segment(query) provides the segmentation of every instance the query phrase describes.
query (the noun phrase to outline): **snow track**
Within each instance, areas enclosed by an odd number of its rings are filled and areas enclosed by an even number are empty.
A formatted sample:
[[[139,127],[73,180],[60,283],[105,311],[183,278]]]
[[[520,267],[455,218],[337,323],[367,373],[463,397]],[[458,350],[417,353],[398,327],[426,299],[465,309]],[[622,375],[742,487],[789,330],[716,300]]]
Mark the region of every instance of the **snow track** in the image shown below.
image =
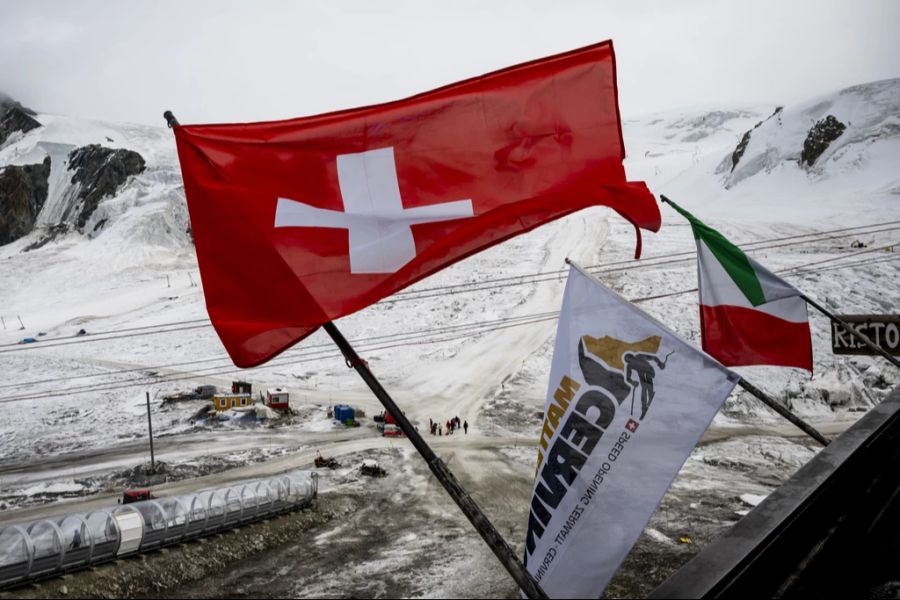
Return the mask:
[[[423,423],[430,417],[440,422],[451,416],[456,416],[479,429],[479,413],[484,403],[501,382],[517,373],[527,358],[539,349],[552,336],[556,326],[554,320],[484,334],[462,345],[457,354],[442,362],[439,369],[424,369],[412,375],[405,387],[406,394],[428,399],[428,403],[412,401],[409,411]],[[560,268],[567,257],[581,261],[593,261],[599,256],[608,231],[607,217],[595,209],[569,218],[561,224],[553,225],[556,231],[543,242],[542,258],[535,270],[542,271]],[[528,315],[560,305],[562,285],[542,285],[533,287],[525,298],[504,316]]]
[[[231,452],[284,449],[288,454],[191,483],[179,482],[163,488],[177,490],[272,473],[311,462],[316,446],[333,455],[378,452],[407,444],[378,438],[373,430],[335,431],[324,415],[329,405],[346,401],[374,415],[381,407],[359,379],[333,351],[294,362],[290,354],[264,367],[229,374],[221,345],[209,326],[165,334],[128,337],[0,354],[4,385],[54,378],[54,387],[89,386],[116,371],[135,369],[108,379],[136,379],[138,385],[13,403],[0,409],[0,491],[102,473],[146,460],[144,392],[151,391],[160,458],[176,462]],[[95,143],[138,150],[147,161],[147,170],[97,207],[110,221],[92,240],[74,232],[29,253],[22,251],[39,233],[0,248],[0,313],[8,328],[0,331],[0,344],[14,344],[26,336],[72,336],[83,327],[90,333],[207,318],[190,240],[173,139],[166,129],[87,122],[42,115],[44,125],[0,150],[0,164],[32,164],[64,145]],[[841,96],[829,107],[847,108],[860,128],[851,142],[835,148],[811,171],[785,159],[730,181],[720,168],[747,130],[773,113],[774,107],[678,111],[624,123],[629,178],[646,179],[652,190],[669,195],[739,243],[900,219],[897,133],[891,111],[898,87],[896,82]],[[457,415],[471,425],[469,436],[428,438],[445,458],[473,453],[465,472],[475,481],[489,476],[496,462],[476,459],[516,444],[531,456],[546,392],[555,320],[430,342],[398,344],[362,356],[422,432],[430,419],[442,422]],[[585,264],[631,259],[634,247],[634,229],[615,214],[599,207],[577,213],[471,257],[409,288],[413,291],[563,269],[566,256]],[[899,376],[875,359],[831,356],[828,324],[813,314],[815,374],[761,367],[742,372],[825,431],[838,431],[882,397]],[[435,293],[400,302],[384,302],[341,320],[338,326],[350,340],[558,311],[563,280],[503,287],[489,285],[463,294]],[[196,428],[187,422],[199,406],[187,404],[161,410],[159,396],[209,383],[226,388],[233,377],[251,380],[255,390],[285,386],[304,417],[288,427],[247,430]],[[900,266],[895,247],[860,256],[886,260],[822,273],[800,271],[786,278],[839,313],[896,312],[900,293]],[[852,241],[876,248],[897,241],[894,230],[759,250],[753,256],[774,271],[821,260],[835,266],[853,260]],[[601,279],[627,297],[663,295],[697,286],[693,260],[602,274]],[[755,401],[737,393],[718,417],[709,436],[795,435]],[[683,293],[640,305],[689,340],[699,344],[696,295]],[[644,256],[691,255],[694,245],[687,225],[664,206],[662,232],[644,235]],[[766,127],[748,150],[747,160],[773,147],[789,158],[810,123],[799,121]],[[60,211],[71,185],[54,161],[50,195]],[[820,119],[809,103],[783,113],[782,119]],[[298,356],[329,339],[319,332],[297,346]],[[26,512],[7,509],[1,518],[19,520]],[[68,376],[98,375],[96,379],[65,381]],[[216,369],[204,363],[176,365],[209,357]],[[724,445],[705,454],[729,451]],[[27,329],[17,329],[20,314]]]

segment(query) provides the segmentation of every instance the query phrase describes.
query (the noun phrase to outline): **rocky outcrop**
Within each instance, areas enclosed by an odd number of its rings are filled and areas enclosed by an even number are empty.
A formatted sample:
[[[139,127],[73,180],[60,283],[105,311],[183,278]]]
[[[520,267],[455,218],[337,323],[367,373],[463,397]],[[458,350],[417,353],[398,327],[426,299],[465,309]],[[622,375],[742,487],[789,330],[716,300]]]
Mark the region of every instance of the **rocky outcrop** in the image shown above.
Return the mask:
[[[733,172],[747,148],[749,144],[752,130],[747,130],[744,134],[731,156],[732,165],[731,170]]]
[[[74,171],[72,183],[80,185],[78,196],[79,204],[75,224],[81,232],[102,199],[113,196],[129,177],[143,172],[146,166],[143,157],[135,151],[124,149],[113,149],[94,144],[78,148],[69,155],[69,170]]]
[[[47,198],[50,169],[50,159],[48,156],[42,163],[22,166],[9,166],[0,171],[0,246],[12,242],[31,232]]]
[[[14,132],[27,132],[41,126],[39,122],[33,118],[34,112],[0,93],[0,145],[1,147]]]
[[[41,234],[37,240],[29,244],[24,248],[23,252],[27,252],[38,249],[63,236],[69,232],[69,225],[62,223],[43,228]]]
[[[72,188],[62,193],[55,192],[56,203],[63,202],[66,206],[58,207],[53,216],[41,216],[45,235],[30,245],[26,250],[36,249],[72,229],[82,232],[102,200],[115,195],[130,177],[143,172],[146,166],[143,157],[133,150],[108,148],[98,145],[87,145],[69,152],[65,165],[71,173]],[[51,159],[48,155],[42,164],[7,167],[0,172],[0,245],[10,243],[33,231],[38,218],[48,199]],[[94,225],[94,230],[102,227],[107,219],[102,219]],[[47,206],[48,211],[54,206]]]
[[[825,151],[832,142],[841,136],[847,127],[842,123],[833,115],[829,114],[825,118],[820,120],[811,128],[803,145],[800,161],[801,166],[806,165],[811,167],[815,162]]]
[[[752,131],[760,127],[765,122],[781,113],[784,107],[778,106],[773,113],[764,121],[758,122],[752,129],[745,132],[742,138],[739,142],[731,156],[731,172],[734,171],[744,154],[750,141]]]

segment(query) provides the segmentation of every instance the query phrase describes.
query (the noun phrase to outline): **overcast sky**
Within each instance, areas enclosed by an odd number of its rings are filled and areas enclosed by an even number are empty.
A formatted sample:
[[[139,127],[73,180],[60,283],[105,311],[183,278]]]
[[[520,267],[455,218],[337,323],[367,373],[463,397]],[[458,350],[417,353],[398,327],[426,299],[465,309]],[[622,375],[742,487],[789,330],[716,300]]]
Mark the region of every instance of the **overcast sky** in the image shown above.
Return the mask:
[[[796,102],[852,84],[900,76],[900,1],[851,0],[554,2],[548,1],[307,1],[91,1],[3,0],[0,4],[0,89],[39,111],[84,117],[162,125],[162,112],[170,107],[183,123],[262,120],[299,116],[395,99],[504,66],[612,38],[617,50],[621,111],[627,116],[697,104],[722,106]]]

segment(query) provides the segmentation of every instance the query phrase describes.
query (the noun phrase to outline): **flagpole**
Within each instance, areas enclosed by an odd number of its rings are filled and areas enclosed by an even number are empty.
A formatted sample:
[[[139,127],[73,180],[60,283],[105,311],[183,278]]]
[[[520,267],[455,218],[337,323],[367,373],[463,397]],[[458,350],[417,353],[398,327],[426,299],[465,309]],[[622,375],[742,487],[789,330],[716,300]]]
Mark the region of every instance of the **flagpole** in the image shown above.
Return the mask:
[[[456,503],[525,594],[532,599],[548,598],[546,594],[526,569],[515,553],[474,500],[465,490],[445,464],[427,444],[372,373],[347,340],[332,322],[325,322],[323,327],[342,352],[349,366],[355,369],[395,421],[399,428],[410,441],[426,462],[432,472],[447,492]],[[180,124],[171,111],[164,111],[164,117],[170,129]]]
[[[869,348],[885,358],[895,366],[900,368],[900,361],[885,350],[874,343],[870,338],[853,327],[845,321],[829,311],[804,294],[802,297],[807,303],[827,317],[833,322],[842,325],[851,336],[854,336]]]
[[[743,377],[737,382],[741,387],[764,403],[767,406],[789,421],[824,446],[828,446],[829,442],[823,434],[786,408],[782,406],[761,390],[748,382]]]
[[[349,366],[355,369],[388,412],[428,465],[433,474],[456,503],[525,594],[530,598],[548,598],[524,566],[515,553],[474,500],[465,490],[445,464],[427,444],[372,373],[368,367],[366,361],[362,360],[333,322],[326,322],[322,326],[342,352]]]
[[[179,123],[172,112],[171,110],[166,110],[163,115],[167,122],[168,127],[171,128],[175,126],[179,125]]]

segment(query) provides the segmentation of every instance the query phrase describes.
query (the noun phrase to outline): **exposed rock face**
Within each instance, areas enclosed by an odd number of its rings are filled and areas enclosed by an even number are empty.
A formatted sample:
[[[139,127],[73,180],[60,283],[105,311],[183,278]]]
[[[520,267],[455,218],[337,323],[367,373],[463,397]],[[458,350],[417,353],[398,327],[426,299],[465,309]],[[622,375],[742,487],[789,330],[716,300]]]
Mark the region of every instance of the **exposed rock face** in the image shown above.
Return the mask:
[[[42,163],[22,166],[8,166],[0,172],[0,246],[16,240],[32,231],[37,218],[47,198],[50,169],[50,159],[48,156]]]
[[[747,130],[731,155],[732,163],[731,171],[733,172],[735,168],[738,164],[746,149],[749,143],[752,130]]]
[[[758,128],[766,121],[760,121],[750,130],[746,131],[732,154],[731,159],[732,164],[731,169],[732,173],[734,171],[747,148],[749,144],[751,136],[753,130]],[[775,110],[766,120],[767,121],[782,112],[783,107],[779,106]]]
[[[0,146],[2,146],[11,135],[17,131],[26,132],[41,126],[41,124],[31,116],[34,112],[0,93]]]
[[[52,225],[44,229],[40,238],[25,247],[23,252],[28,252],[42,247],[62,236],[69,232],[69,225],[62,223],[59,224]]]
[[[803,145],[800,161],[801,166],[805,164],[811,167],[815,162],[825,151],[828,147],[830,143],[839,138],[847,127],[835,117],[829,113],[825,118],[820,120],[811,128]]]
[[[69,169],[75,172],[71,182],[82,185],[78,195],[81,204],[76,218],[76,224],[79,230],[83,230],[84,225],[93,213],[102,199],[113,196],[121,185],[131,176],[142,173],[145,168],[145,160],[136,152],[124,149],[112,149],[97,145],[88,145],[74,150],[69,156]]]

